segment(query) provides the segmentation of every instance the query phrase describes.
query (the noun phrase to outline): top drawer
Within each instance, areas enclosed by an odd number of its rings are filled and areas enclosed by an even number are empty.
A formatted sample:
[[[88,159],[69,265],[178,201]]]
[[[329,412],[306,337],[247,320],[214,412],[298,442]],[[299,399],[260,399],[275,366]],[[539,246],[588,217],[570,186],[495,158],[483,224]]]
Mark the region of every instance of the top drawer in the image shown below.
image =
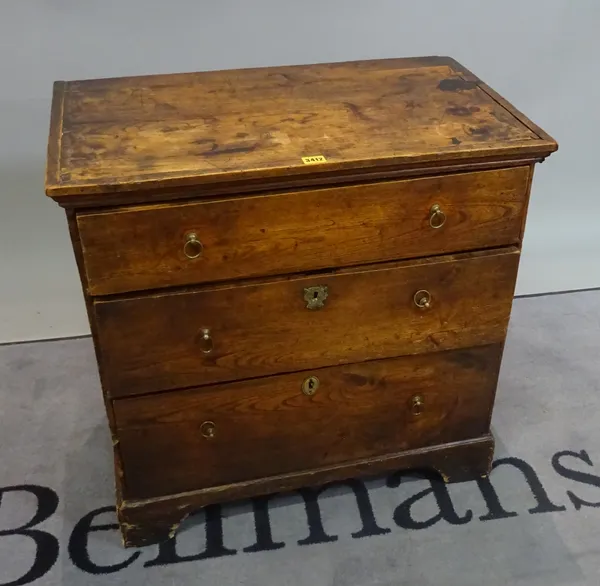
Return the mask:
[[[130,207],[115,211],[81,213],[77,216],[89,294],[99,295],[258,276],[262,276],[389,260],[410,258],[518,243],[527,197],[530,167],[506,169],[286,193],[177,204]]]

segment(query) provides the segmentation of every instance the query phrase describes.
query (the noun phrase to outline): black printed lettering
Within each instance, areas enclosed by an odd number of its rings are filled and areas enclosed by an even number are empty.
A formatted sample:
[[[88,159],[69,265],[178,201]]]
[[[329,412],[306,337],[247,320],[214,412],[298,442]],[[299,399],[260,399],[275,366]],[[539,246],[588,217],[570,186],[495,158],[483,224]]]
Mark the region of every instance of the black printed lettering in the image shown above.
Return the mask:
[[[115,514],[115,506],[107,506],[93,510],[82,517],[75,526],[71,534],[68,545],[68,553],[74,565],[81,570],[91,574],[107,574],[117,572],[131,565],[140,555],[139,551],[132,554],[123,561],[119,563],[108,565],[100,565],[92,561],[89,552],[89,534],[100,531],[109,531],[116,532],[119,528],[118,524],[113,523],[93,525],[92,523],[97,516],[107,513]]]
[[[566,467],[559,461],[565,457],[572,457],[581,460],[586,464],[591,467],[593,466],[591,459],[586,451],[582,450],[580,452],[566,451],[562,451],[555,454],[552,459],[552,464],[557,473],[564,477],[577,482],[598,488],[600,488],[600,477],[589,473],[581,472]],[[567,494],[577,511],[584,507],[600,507],[600,502],[589,502],[579,497],[569,490]]]
[[[526,482],[532,493],[537,505],[527,511],[531,514],[565,511],[565,507],[556,505],[551,502],[540,480],[535,471],[527,462],[515,457],[510,457],[496,460],[492,466],[492,471],[501,466],[512,466],[521,472],[525,478]],[[517,512],[508,512],[501,505],[496,491],[489,478],[483,479],[479,478],[478,484],[484,498],[488,507],[488,513],[478,518],[483,521],[512,517],[516,516]]]
[[[37,498],[37,509],[30,521],[18,528],[0,530],[0,536],[24,536],[33,540],[36,546],[36,551],[32,566],[22,577],[0,586],[20,586],[34,582],[46,574],[57,561],[59,553],[59,543],[56,537],[45,531],[33,528],[51,517],[55,512],[58,506],[59,500],[55,492],[51,488],[35,485],[18,485],[0,488],[0,506],[2,502],[2,497],[5,493],[22,491],[32,493]]]
[[[177,535],[169,540],[159,544],[159,551],[157,557],[145,563],[143,567],[161,566],[184,562],[196,561],[213,558],[235,555],[238,550],[226,548],[224,545],[222,514],[221,505],[211,505],[204,508],[205,520],[206,544],[205,550],[198,554],[183,556],[179,556],[176,551]]]
[[[334,542],[338,540],[338,536],[327,535],[324,528],[318,498],[330,485],[318,488],[303,488],[298,491],[303,497],[309,530],[309,534],[307,538],[298,541],[298,545],[309,545]],[[359,531],[352,533],[354,539],[390,533],[390,529],[381,527],[377,524],[367,489],[362,481],[355,479],[351,479],[337,484],[349,487],[355,496],[362,526]]]
[[[453,525],[462,525],[471,521],[473,514],[471,510],[467,510],[463,517],[459,516],[455,510],[446,485],[438,475],[424,470],[418,475],[430,482],[430,487],[416,494],[400,504],[395,510],[393,516],[395,523],[400,527],[408,529],[424,529],[430,527],[443,520]],[[431,494],[433,494],[439,510],[437,514],[423,521],[417,521],[411,516],[412,505]],[[399,472],[388,477],[387,484],[390,488],[398,487],[407,473]]]
[[[269,502],[271,497],[267,496],[263,496],[252,499],[256,536],[256,542],[251,546],[244,548],[244,552],[256,553],[256,552],[277,550],[285,547],[285,542],[273,542],[272,531],[269,513]]]

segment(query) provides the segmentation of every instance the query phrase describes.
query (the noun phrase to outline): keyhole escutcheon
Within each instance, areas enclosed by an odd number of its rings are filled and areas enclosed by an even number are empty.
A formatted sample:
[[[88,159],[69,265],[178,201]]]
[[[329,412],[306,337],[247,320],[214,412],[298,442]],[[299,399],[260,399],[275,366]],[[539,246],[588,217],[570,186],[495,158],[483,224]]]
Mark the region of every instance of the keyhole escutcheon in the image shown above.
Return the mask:
[[[310,396],[314,395],[319,387],[320,383],[319,379],[315,376],[310,376],[303,381],[302,387],[302,391],[305,395]]]
[[[324,307],[326,298],[328,297],[328,287],[323,285],[319,286],[315,286],[304,288],[304,300],[305,300],[307,309],[312,310],[320,309]]]

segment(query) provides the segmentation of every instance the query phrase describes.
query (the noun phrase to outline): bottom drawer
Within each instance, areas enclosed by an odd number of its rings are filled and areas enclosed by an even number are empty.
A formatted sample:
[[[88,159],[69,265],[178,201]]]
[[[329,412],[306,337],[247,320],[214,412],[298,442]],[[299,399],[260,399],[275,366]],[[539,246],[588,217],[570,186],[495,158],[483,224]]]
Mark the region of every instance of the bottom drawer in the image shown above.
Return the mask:
[[[125,498],[147,498],[309,469],[416,448],[477,437],[487,433],[502,352],[502,343],[481,347],[380,360],[172,392],[115,400],[114,404],[124,475]]]

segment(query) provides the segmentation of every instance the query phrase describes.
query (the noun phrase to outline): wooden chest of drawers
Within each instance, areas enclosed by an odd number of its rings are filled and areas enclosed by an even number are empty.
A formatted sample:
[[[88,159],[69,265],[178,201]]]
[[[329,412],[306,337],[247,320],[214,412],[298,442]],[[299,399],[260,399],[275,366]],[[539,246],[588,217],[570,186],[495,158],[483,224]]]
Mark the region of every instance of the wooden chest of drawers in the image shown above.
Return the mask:
[[[493,449],[490,420],[516,278],[534,164],[556,150],[557,143],[471,73],[449,57],[430,57],[55,83],[45,192],[66,210],[93,335],[114,450],[119,518],[126,546],[166,539],[186,515],[207,504],[400,468],[433,467],[449,482],[489,473]]]

